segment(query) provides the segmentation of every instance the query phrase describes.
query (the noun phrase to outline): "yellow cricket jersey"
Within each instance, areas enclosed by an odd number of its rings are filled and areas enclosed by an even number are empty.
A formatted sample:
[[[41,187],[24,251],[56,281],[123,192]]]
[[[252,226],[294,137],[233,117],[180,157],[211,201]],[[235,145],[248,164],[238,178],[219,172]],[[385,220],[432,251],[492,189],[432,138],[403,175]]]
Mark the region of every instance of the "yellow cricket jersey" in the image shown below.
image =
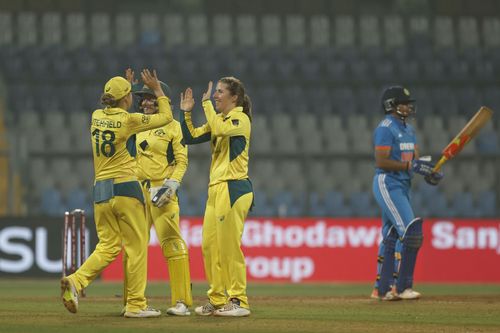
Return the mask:
[[[158,186],[162,184],[165,179],[174,179],[180,183],[186,171],[188,163],[187,151],[187,147],[184,142],[182,133],[180,123],[175,120],[164,126],[139,133],[136,138],[137,155],[136,157],[137,165],[137,173],[139,180],[150,179],[152,186]]]
[[[95,110],[92,115],[91,132],[91,138],[93,149],[93,154],[95,174],[95,180],[113,179],[130,180],[138,179],[135,172],[136,164],[135,160],[129,153],[126,146],[127,141],[131,135],[143,131],[160,127],[171,122],[173,118],[169,100],[163,96],[158,98],[159,110],[158,114],[150,115],[146,115],[139,113],[130,113],[123,109],[119,108],[108,108]]]
[[[213,185],[230,180],[240,180],[248,178],[248,172],[249,148],[251,129],[251,123],[249,118],[243,111],[243,107],[237,107],[233,109],[225,116],[221,113],[217,114],[210,100],[203,101],[203,108],[208,122],[197,128],[193,126],[190,112],[181,112],[181,126],[186,144],[195,144],[210,141],[211,143],[212,159],[210,171],[210,180],[209,185]]]

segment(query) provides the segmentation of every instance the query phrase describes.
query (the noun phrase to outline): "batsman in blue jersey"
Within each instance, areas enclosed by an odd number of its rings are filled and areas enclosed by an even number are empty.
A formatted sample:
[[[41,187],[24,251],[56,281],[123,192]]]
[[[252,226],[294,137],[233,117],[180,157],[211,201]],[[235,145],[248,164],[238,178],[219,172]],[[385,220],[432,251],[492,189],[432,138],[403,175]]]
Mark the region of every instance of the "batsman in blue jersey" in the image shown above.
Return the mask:
[[[410,201],[411,177],[416,173],[425,177],[426,182],[435,186],[443,177],[442,173],[433,172],[434,165],[428,161],[419,158],[418,146],[414,128],[407,121],[408,117],[415,113],[414,100],[407,89],[399,86],[393,86],[385,90],[382,96],[382,106],[386,115],[376,128],[374,134],[374,142],[376,169],[373,184],[373,191],[377,202],[382,210],[382,242],[381,246],[383,253],[379,253],[379,268],[378,293],[381,300],[417,299],[421,295],[413,290],[413,275],[418,252],[423,242],[422,223],[422,218],[415,216]],[[395,267],[395,257],[396,243],[399,243],[401,257],[399,267]],[[393,288],[395,271],[398,277]]]

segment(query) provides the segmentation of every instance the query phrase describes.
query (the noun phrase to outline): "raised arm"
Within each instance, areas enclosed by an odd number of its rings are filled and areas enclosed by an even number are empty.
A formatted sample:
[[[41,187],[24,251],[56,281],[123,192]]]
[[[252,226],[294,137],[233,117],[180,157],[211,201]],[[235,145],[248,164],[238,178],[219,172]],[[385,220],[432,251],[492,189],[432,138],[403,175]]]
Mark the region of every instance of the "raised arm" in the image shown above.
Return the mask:
[[[146,85],[154,92],[157,98],[159,112],[156,114],[150,115],[146,115],[139,113],[131,113],[129,116],[129,123],[133,133],[137,133],[146,130],[157,128],[165,125],[169,123],[173,120],[172,110],[171,109],[169,100],[165,95],[162,89],[159,81],[157,77],[156,71],[151,72],[146,69],[141,72],[141,76],[144,83]]]
[[[180,114],[180,120],[183,137],[186,144],[197,144],[210,141],[211,137],[211,131],[210,127],[207,123],[199,127],[195,128],[192,122],[191,112],[194,107],[194,101],[191,88],[187,88],[185,92],[181,93]]]

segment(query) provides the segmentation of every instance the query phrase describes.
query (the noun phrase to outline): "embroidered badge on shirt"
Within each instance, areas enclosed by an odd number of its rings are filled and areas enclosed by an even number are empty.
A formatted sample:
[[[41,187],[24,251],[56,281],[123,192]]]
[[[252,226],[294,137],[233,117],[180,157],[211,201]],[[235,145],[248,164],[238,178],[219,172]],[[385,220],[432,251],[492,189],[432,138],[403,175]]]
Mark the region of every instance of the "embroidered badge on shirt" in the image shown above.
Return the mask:
[[[158,129],[154,131],[154,133],[156,136],[160,136],[161,137],[165,135],[166,134],[164,130],[162,129]]]
[[[143,151],[146,150],[147,146],[148,148],[148,143],[145,139],[144,141],[142,141],[139,145]]]

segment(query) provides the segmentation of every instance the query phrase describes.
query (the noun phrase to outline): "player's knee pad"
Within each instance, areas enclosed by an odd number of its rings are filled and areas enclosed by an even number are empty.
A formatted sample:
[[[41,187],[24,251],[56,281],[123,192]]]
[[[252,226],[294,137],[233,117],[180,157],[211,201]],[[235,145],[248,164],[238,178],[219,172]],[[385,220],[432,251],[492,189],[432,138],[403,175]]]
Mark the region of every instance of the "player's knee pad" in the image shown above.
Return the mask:
[[[384,250],[382,254],[383,258],[382,262],[380,264],[380,268],[379,289],[380,295],[385,295],[386,292],[390,290],[392,285],[394,281],[393,274],[394,274],[395,262],[392,258],[394,258],[395,248],[398,237],[398,235],[395,228],[390,228],[386,235],[383,235],[383,240]]]
[[[397,232],[395,228],[390,228],[385,236],[384,234],[383,237],[383,241],[382,239],[384,250],[382,254],[386,257],[386,254],[390,252],[391,256],[393,255],[398,237]]]
[[[163,245],[163,251],[164,255],[167,260],[170,279],[171,295],[171,301],[173,306],[178,301],[182,301],[188,306],[192,306],[192,299],[188,252],[186,244],[182,239],[177,238],[175,239],[170,239]]]
[[[162,244],[162,250],[165,258],[168,259],[179,257],[188,256],[188,250],[186,244],[183,239],[177,238],[168,239],[168,240]]]
[[[416,218],[407,226],[405,234],[402,240],[403,248],[402,246],[399,274],[396,286],[398,292],[401,292],[408,288],[411,288],[413,284],[413,275],[419,249],[422,245],[423,239],[422,227],[423,221],[421,218]]]
[[[418,249],[422,246],[423,240],[423,230],[422,232],[423,218],[415,218],[407,227],[404,235],[402,240],[403,246],[414,249]]]

